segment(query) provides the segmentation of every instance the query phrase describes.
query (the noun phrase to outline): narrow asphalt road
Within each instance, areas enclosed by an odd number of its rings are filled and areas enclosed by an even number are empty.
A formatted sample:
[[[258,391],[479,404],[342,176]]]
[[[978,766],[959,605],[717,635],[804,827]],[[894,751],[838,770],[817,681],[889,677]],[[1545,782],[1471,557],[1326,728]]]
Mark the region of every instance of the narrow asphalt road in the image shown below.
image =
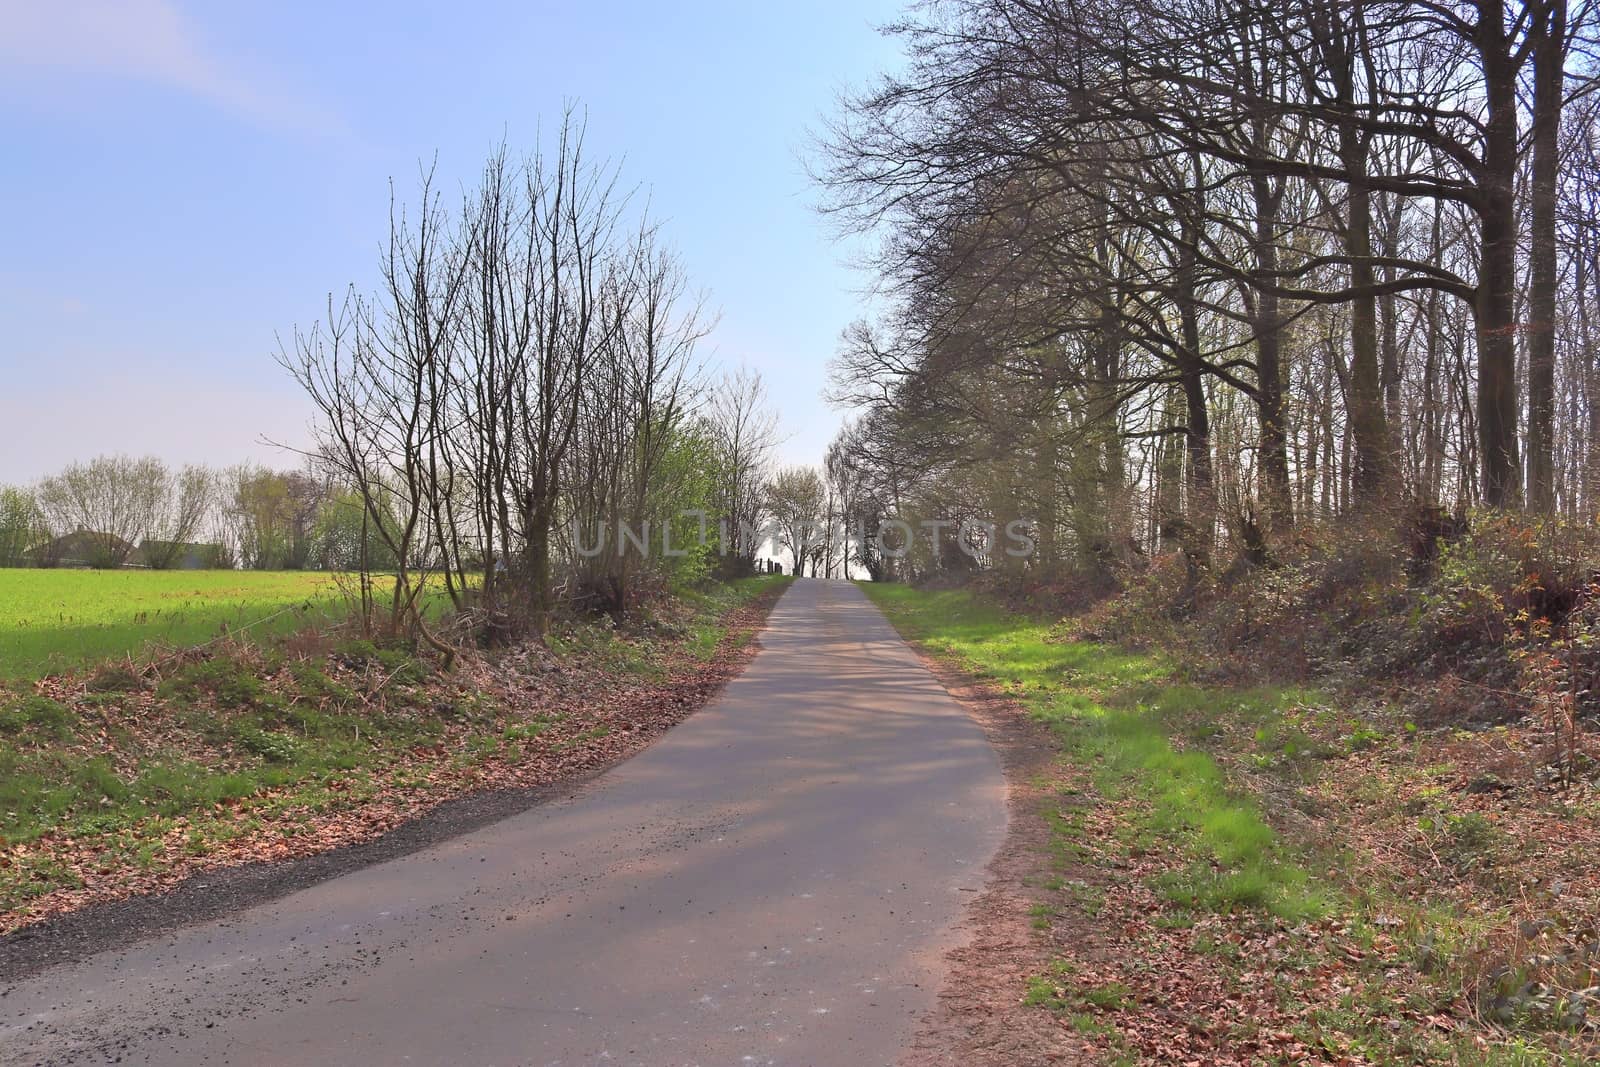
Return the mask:
[[[0,988],[0,1062],[212,1064],[781,1064],[850,1067],[894,1062],[935,1000],[955,922],[1005,832],[1004,784],[988,742],[857,589],[845,582],[797,581],[775,607],[758,656],[716,701],[648,750],[571,795],[415,854],[348,874],[256,908]]]

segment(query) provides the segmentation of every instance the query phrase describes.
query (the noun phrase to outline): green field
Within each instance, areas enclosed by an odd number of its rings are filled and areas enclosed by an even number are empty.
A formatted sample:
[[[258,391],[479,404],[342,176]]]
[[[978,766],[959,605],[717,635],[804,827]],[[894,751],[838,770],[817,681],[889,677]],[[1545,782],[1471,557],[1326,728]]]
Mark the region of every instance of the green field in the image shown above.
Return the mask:
[[[139,652],[152,642],[192,646],[221,635],[224,625],[233,632],[247,626],[250,634],[287,632],[308,621],[342,611],[343,597],[336,575],[323,572],[163,571],[116,571],[0,569],[0,678],[25,679]]]

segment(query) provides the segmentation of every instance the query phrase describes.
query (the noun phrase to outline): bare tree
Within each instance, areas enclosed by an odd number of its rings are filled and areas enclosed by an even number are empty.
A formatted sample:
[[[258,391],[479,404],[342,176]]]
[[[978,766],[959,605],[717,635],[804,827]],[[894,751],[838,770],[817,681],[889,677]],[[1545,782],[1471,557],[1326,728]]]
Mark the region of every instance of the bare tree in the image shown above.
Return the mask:
[[[0,567],[24,567],[39,561],[33,555],[47,535],[44,518],[38,506],[35,493],[30,489],[11,486],[0,486]]]
[[[164,519],[170,494],[170,476],[164,464],[152,457],[102,456],[88,462],[71,464],[59,474],[43,479],[37,487],[37,502],[46,522],[57,537],[75,535],[81,539],[84,562],[98,568],[119,567],[128,562],[138,545],[156,532]]]
[[[449,653],[461,635],[491,644],[542,630],[562,603],[626,612],[640,570],[667,566],[628,556],[596,556],[571,530],[658,525],[698,491],[677,459],[695,450],[692,415],[702,393],[696,347],[710,325],[701,299],[691,295],[682,265],[662,244],[653,221],[633,215],[614,166],[587,156],[582,122],[568,112],[550,148],[519,160],[503,145],[490,156],[479,182],[449,210],[425,170],[416,208],[394,206],[379,295],[331,301],[326,320],[296,334],[279,359],[307,391],[319,412],[317,455],[335,485],[351,487],[363,503],[359,545],[378,544],[395,568],[386,625]],[[450,598],[459,627],[436,634],[422,611],[430,582]]]
[[[774,520],[779,545],[791,555],[794,575],[801,576],[808,561],[815,576],[818,560],[818,550],[825,544],[824,517],[826,491],[824,481],[815,469],[808,467],[790,467],[777,471],[767,488],[767,502]]]
[[[716,482],[717,521],[724,555],[741,573],[753,570],[755,556],[760,547],[755,536],[767,507],[766,492],[772,453],[778,443],[778,422],[776,412],[770,407],[763,381],[755,371],[742,367],[724,376],[712,394],[706,408],[705,419],[716,446]]]
[[[211,513],[216,501],[217,476],[206,467],[190,465],[175,474],[166,474],[155,524],[140,546],[144,564],[153,569],[168,569],[178,565],[189,555],[192,543]],[[215,561],[201,560],[208,565]]]

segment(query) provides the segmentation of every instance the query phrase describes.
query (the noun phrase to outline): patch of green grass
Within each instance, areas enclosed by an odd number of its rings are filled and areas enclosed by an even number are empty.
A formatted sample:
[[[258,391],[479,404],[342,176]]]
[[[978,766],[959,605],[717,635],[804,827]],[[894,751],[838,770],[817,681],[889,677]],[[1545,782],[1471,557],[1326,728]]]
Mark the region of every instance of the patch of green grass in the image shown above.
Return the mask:
[[[292,676],[310,683],[311,694],[294,690],[282,695],[270,691],[249,659],[221,656],[187,665],[170,677],[157,694],[169,701],[171,751],[121,747],[117,765],[134,768],[120,775],[101,750],[125,744],[121,730],[97,726],[99,710],[114,694],[94,694],[83,714],[96,720],[83,724],[70,708],[37,695],[0,709],[0,838],[20,844],[57,829],[75,833],[114,833],[147,818],[186,815],[278,787],[313,782],[330,773],[383,764],[394,754],[438,735],[443,725],[433,717],[332,701],[346,690],[319,669],[303,665]],[[201,759],[187,753],[213,747],[228,755]]]
[[[619,633],[608,625],[578,623],[566,627],[562,632],[549,634],[546,639],[548,646],[559,655],[580,657],[588,661],[602,665],[606,670],[626,673],[652,680],[661,678],[662,670],[650,641],[630,637]]]
[[[1029,1006],[1044,1007],[1054,1010],[1064,1010],[1067,1006],[1065,993],[1054,980],[1043,976],[1032,976],[1028,980],[1023,1002]]]
[[[151,641],[189,647],[218,636],[224,628],[236,632],[246,627],[251,635],[289,632],[308,622],[331,618],[344,612],[336,574],[309,572],[177,571],[22,569],[0,568],[0,677],[25,679],[139,652]]]
[[[297,705],[282,713],[221,714],[210,711],[192,713],[198,733],[236,754],[229,766],[218,766],[175,752],[149,752],[138,755],[136,771],[121,777],[103,755],[84,755],[82,747],[0,745],[0,837],[20,844],[57,829],[77,833],[113,833],[148,818],[186,815],[284,786],[311,787],[328,775],[384,764],[391,756],[437,733],[438,725],[397,715],[327,713]]]
[[[370,640],[353,638],[339,645],[335,653],[345,664],[370,669],[388,686],[403,686],[419,684],[432,673],[428,664],[404,648],[383,647]]]
[[[235,731],[235,739],[240,748],[272,764],[290,765],[296,763],[302,750],[302,743],[294,737],[283,732],[264,730],[248,725],[244,725]]]
[[[673,595],[705,616],[719,616],[752,600],[763,593],[784,589],[795,580],[792,576],[778,575],[759,575],[723,582],[709,582],[673,589]]]
[[[1080,984],[1071,977],[1071,966],[1063,961],[1056,961],[1047,974],[1033,976],[1028,979],[1022,1000],[1025,1005],[1043,1008],[1062,1016],[1072,1028],[1087,1036],[1112,1036],[1117,1032],[1113,1024],[1098,1017],[1096,1013],[1120,1010],[1128,1005],[1131,992],[1123,983],[1111,982],[1099,985]]]
[[[190,703],[205,700],[223,708],[245,709],[263,706],[272,700],[253,664],[227,656],[219,657],[187,664],[160,685],[157,691],[159,698]]]
[[[67,737],[76,718],[71,710],[57,701],[41,695],[29,695],[12,705],[0,707],[0,734],[16,735],[30,733],[59,738]]]
[[[1055,728],[1069,757],[1094,770],[1097,788],[1109,798],[1136,798],[1144,803],[1128,810],[1137,830],[1182,847],[1195,861],[1191,869],[1166,875],[1159,889],[1185,907],[1225,911],[1256,907],[1291,920],[1323,914],[1329,902],[1248,795],[1234,788],[1212,757],[1192,744],[1220,722],[1271,723],[1277,711],[1308,696],[1291,690],[1227,690],[1184,684],[1161,656],[1066,637],[1058,628],[1011,614],[962,590],[928,592],[900,585],[864,583],[863,588],[902,633],[998,685]],[[1291,758],[1304,753],[1284,741]]]
[[[533,720],[506,727],[502,734],[502,740],[508,743],[520,743],[533,740],[549,726],[549,722],[545,720]]]
[[[1085,1002],[1095,1007],[1108,1010],[1122,1008],[1131,993],[1126,986],[1118,982],[1112,982],[1104,985],[1085,988],[1080,994]]]
[[[716,650],[723,635],[723,629],[714,625],[702,624],[693,628],[688,644],[689,651],[700,660],[709,660]]]
[[[359,697],[355,690],[329,676],[322,663],[311,659],[290,663],[289,670],[301,700],[323,707],[344,708],[357,702]]]
[[[674,597],[690,609],[688,620],[672,621],[659,628],[695,658],[703,661],[711,659],[727,632],[725,615],[766,592],[781,590],[795,579],[786,576],[764,575],[724,582],[711,583],[675,590]],[[616,631],[605,619],[597,623],[574,623],[546,635],[546,645],[559,655],[578,656],[603,664],[606,668],[657,681],[663,676],[662,649],[660,641]]]

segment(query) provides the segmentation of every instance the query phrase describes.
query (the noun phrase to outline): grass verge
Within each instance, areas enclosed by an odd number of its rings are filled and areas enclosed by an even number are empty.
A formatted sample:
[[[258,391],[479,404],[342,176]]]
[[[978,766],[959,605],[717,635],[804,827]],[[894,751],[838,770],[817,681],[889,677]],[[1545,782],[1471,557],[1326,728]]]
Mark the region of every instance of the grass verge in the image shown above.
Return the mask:
[[[1016,992],[1020,1001],[1050,1011],[1114,1062],[1257,1062],[1569,1064],[1596,1062],[1586,1002],[1600,991],[1592,921],[1583,925],[1589,897],[1565,918],[1538,918],[1554,868],[1593,871],[1581,848],[1538,866],[1507,832],[1444,749],[1463,740],[1422,736],[1409,724],[1354,710],[1334,695],[1287,686],[1234,687],[1198,684],[1164,655],[1074,639],[1070,624],[1020,617],[964,591],[867,584],[864,589],[903,634],[937,657],[1001,691],[1052,728],[1066,764],[1065,785],[1037,816],[1049,824],[1051,845],[1036,878],[1056,895],[1032,911],[1034,927],[1054,944],[1057,963]],[[1582,818],[1582,842],[1600,812],[1539,804],[1527,818]]]

